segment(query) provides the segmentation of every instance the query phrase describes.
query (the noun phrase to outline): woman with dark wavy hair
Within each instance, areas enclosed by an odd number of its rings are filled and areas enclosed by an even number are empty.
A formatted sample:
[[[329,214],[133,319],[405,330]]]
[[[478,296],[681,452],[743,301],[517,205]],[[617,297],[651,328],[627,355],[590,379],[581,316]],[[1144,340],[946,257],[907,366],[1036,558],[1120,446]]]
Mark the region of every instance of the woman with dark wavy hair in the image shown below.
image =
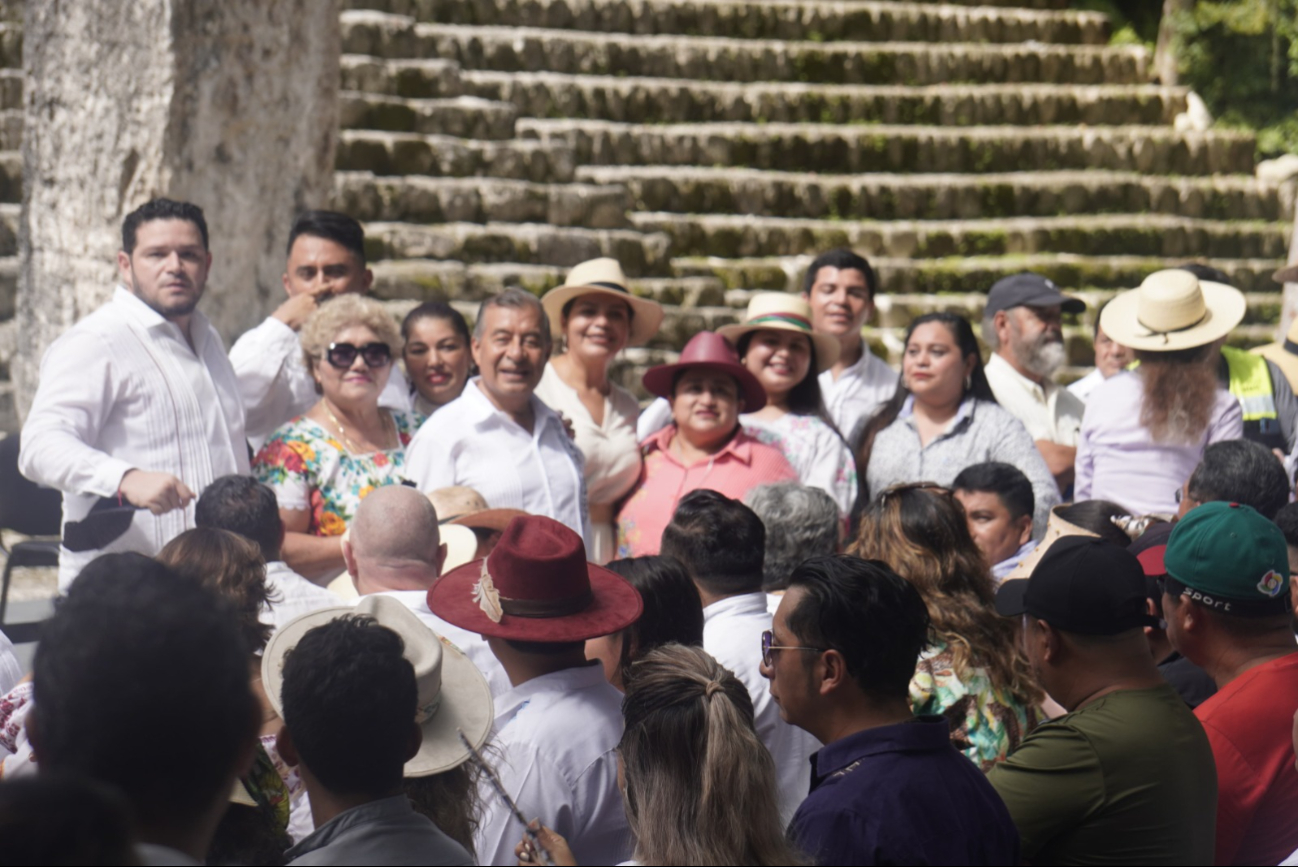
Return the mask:
[[[864,513],[856,539],[846,552],[866,559],[881,560],[918,589],[930,613],[931,644],[921,653],[909,692],[915,714],[943,714],[950,720],[953,744],[985,769],[1007,756],[1039,721],[1037,706],[1044,697],[1016,643],[1013,623],[995,613],[992,580],[986,563],[968,531],[965,515],[958,501],[945,489],[930,483],[900,485],[884,491]]]
[[[997,460],[1018,467],[1031,481],[1034,497],[1034,528],[1043,532],[1050,508],[1060,501],[1059,489],[1023,423],[998,405],[986,378],[976,338],[968,320],[953,313],[939,312],[922,315],[912,322],[906,336],[901,378],[893,397],[865,426],[856,463],[866,479],[864,498],[894,485],[928,480],[947,486],[967,466]]]

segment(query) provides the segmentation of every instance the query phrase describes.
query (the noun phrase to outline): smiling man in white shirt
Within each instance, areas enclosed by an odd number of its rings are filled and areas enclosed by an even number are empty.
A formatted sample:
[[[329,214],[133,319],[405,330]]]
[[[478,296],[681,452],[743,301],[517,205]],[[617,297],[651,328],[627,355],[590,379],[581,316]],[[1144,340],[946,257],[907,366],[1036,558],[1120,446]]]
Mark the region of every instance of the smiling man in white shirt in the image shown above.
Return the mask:
[[[242,408],[235,376],[217,331],[196,307],[204,291],[211,263],[206,224],[201,209],[190,203],[155,198],[127,216],[122,226],[123,246],[117,257],[121,281],[110,300],[55,341],[42,359],[38,389],[23,429],[19,468],[28,479],[63,491],[64,548],[60,552],[59,586],[63,592],[84,566],[103,552],[134,551],[154,556],[171,539],[193,526],[194,496],[219,475],[250,472]],[[94,546],[72,545],[66,528],[75,521]]]
[[[363,228],[355,219],[335,211],[313,210],[299,214],[290,231],[283,285],[288,298],[263,322],[240,337],[230,350],[230,360],[236,372],[247,415],[247,433],[256,448],[277,428],[309,410],[320,399],[314,382],[305,364],[297,332],[322,302],[345,293],[367,294],[373,282],[373,273],[366,265]],[[395,366],[379,402],[383,406],[401,411],[410,407],[408,382]]]
[[[1085,404],[1079,397],[1055,383],[1051,377],[1067,359],[1062,334],[1062,312],[1080,313],[1086,309],[1082,300],[1064,295],[1051,280],[1036,274],[1025,272],[998,280],[989,291],[983,319],[983,339],[993,351],[984,371],[1000,406],[1022,421],[1041,453],[1061,492],[1072,486],[1076,453]]]
[[[479,491],[491,509],[511,508],[556,519],[586,538],[588,517],[582,456],[567,433],[560,416],[534,395],[551,351],[550,325],[544,310],[535,296],[514,287],[482,302],[475,324],[472,352],[481,374],[469,382],[462,395],[425,422],[407,447],[406,473],[424,493],[452,486],[465,486]]]
[[[808,268],[804,279],[803,296],[811,306],[813,330],[837,337],[841,348],[839,357],[834,365],[820,374],[820,386],[826,406],[837,427],[850,444],[855,444],[864,425],[879,407],[892,397],[897,385],[898,375],[887,363],[872,354],[862,337],[862,328],[875,312],[874,295],[877,290],[877,278],[867,259],[847,249],[835,249],[819,255]]]

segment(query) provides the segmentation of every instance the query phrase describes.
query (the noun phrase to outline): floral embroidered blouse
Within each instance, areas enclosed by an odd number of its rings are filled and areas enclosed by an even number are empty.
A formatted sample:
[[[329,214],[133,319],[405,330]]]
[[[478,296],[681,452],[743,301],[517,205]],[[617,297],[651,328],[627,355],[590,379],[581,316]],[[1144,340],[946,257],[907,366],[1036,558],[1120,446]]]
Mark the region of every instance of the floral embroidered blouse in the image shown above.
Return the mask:
[[[397,432],[400,445],[393,449],[361,455],[352,454],[324,427],[305,416],[300,416],[276,430],[255,457],[252,466],[253,476],[275,490],[280,508],[294,510],[311,510],[309,533],[318,536],[340,536],[347,529],[361,500],[375,488],[403,481],[407,446],[423,419],[418,414],[390,410]]]
[[[934,641],[920,656],[909,690],[912,709],[915,714],[939,714],[946,717],[950,725],[952,744],[986,771],[1018,747],[1023,738],[1041,721],[1036,705],[1025,705],[994,687],[986,670],[982,667],[968,666],[962,678],[956,675],[953,662],[953,655],[944,642]]]

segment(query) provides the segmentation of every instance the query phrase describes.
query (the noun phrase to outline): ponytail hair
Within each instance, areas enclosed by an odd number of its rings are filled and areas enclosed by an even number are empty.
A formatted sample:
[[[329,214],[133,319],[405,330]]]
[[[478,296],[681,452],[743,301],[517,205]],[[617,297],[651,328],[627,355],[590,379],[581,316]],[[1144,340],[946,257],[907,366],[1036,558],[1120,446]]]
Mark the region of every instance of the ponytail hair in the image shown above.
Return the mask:
[[[652,651],[633,664],[623,705],[625,728],[619,748],[626,776],[625,804],[629,824],[637,839],[636,860],[640,863],[663,865],[776,865],[801,863],[801,858],[784,839],[776,794],[775,768],[771,756],[756,734],[752,701],[744,684],[702,649],[669,643]]]

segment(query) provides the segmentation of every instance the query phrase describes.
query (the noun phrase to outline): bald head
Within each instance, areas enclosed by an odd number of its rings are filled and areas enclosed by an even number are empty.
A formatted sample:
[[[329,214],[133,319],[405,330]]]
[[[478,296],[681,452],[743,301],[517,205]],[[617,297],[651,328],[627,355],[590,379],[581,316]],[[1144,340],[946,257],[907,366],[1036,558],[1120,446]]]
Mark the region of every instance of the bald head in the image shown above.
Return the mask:
[[[444,552],[440,539],[437,513],[427,498],[414,489],[403,485],[388,485],[372,491],[360,504],[350,527],[349,538],[344,551],[349,570],[361,595],[386,590],[426,589],[439,574]]]

